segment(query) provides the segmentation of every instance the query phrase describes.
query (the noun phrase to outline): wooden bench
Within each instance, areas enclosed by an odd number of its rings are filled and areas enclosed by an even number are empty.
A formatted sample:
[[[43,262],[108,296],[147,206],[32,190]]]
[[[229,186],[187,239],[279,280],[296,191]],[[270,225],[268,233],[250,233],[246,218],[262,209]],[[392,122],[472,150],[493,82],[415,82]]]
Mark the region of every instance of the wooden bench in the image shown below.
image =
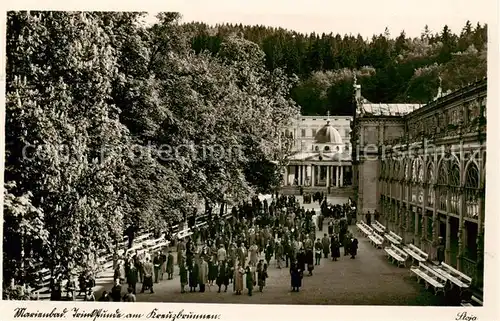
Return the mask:
[[[169,242],[165,238],[165,234],[162,234],[158,239],[151,239],[152,233],[148,231],[142,230],[144,233],[135,238],[131,248],[127,250],[128,242],[128,236],[125,236],[119,244],[118,256],[122,256],[129,253],[137,251],[139,253],[157,251],[163,247],[168,246]],[[97,261],[101,268],[96,277],[96,286],[105,286],[105,285],[113,282],[113,253],[109,253],[107,249],[101,249],[97,251]],[[43,268],[38,271],[38,284],[32,291],[34,299],[41,300],[50,300],[50,283],[51,277],[49,269]],[[176,233],[180,238],[184,238],[194,234],[189,228]],[[195,226],[203,226],[207,224],[206,220],[203,220]],[[223,217],[228,217],[232,215],[230,209]],[[174,231],[177,229],[179,225],[175,225],[170,228]],[[63,280],[62,287],[64,290],[67,280]],[[199,219],[206,219],[207,215],[199,216]],[[83,300],[84,296],[75,298],[78,301]]]
[[[417,278],[417,283],[424,279],[426,289],[432,286],[434,290],[434,294],[436,295],[440,292],[445,294],[445,287],[447,280],[440,274],[428,266],[421,262],[420,262],[418,267],[413,265],[410,269],[410,275],[415,274]]]
[[[371,243],[377,248],[382,248],[384,242],[384,238],[380,235],[376,233],[373,233],[368,236],[368,239],[369,237]]]
[[[391,244],[391,246],[384,249],[387,255],[388,259],[399,267],[402,266],[406,266],[406,263],[409,257],[407,253],[398,247],[393,244]]]
[[[371,225],[372,228],[380,234],[384,234],[386,230],[385,226],[384,226],[377,221],[374,221]]]
[[[388,234],[388,236],[392,238],[393,242],[390,242],[396,245],[401,245],[399,244],[403,243],[403,238],[392,231],[391,230]]]
[[[369,236],[372,232],[368,229],[366,228],[368,227],[362,224],[358,223],[356,225],[359,231],[365,236]]]
[[[403,247],[404,251],[409,254],[413,261],[418,262],[426,262],[428,258],[428,254],[424,252],[412,244],[408,244],[408,246]]]
[[[467,301],[463,301],[461,304],[461,306],[467,307],[482,306],[483,306],[483,301],[479,298],[473,295],[470,300]]]
[[[444,271],[460,280],[464,283],[470,286],[472,282],[472,278],[463,273],[447,264],[443,262],[442,262],[440,266]]]

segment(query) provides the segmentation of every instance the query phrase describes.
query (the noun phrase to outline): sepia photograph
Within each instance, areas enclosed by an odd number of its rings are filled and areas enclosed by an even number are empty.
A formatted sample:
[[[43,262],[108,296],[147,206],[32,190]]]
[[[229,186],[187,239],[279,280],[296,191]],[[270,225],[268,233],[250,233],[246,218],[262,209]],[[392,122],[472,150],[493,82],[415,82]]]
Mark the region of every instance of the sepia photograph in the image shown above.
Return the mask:
[[[486,209],[486,157],[489,29],[487,7],[468,11],[463,1],[459,1],[461,14],[445,16],[423,14],[412,21],[402,14],[394,20],[354,18],[357,13],[324,13],[320,7],[313,9],[320,16],[243,13],[176,11],[10,10],[5,13],[5,90],[2,206],[3,220],[2,299],[12,301],[70,301],[92,303],[193,303],[281,305],[458,307],[472,312],[484,304],[486,236],[494,230],[485,231]],[[17,318],[42,316],[23,307],[15,313]]]

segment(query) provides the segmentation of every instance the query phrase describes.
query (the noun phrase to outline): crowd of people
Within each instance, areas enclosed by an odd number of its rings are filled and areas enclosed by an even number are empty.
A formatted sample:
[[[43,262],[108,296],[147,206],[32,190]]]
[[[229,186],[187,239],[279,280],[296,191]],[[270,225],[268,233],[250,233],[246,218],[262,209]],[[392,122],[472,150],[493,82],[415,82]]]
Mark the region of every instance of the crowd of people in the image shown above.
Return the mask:
[[[172,281],[174,274],[174,264],[178,265],[179,271],[181,293],[192,292],[203,292],[217,285],[217,292],[227,292],[232,283],[232,292],[240,296],[245,290],[250,297],[257,286],[260,292],[264,291],[271,262],[276,269],[289,268],[292,292],[298,292],[301,288],[304,275],[312,276],[316,265],[320,265],[322,257],[327,258],[329,253],[333,261],[340,259],[340,248],[344,247],[344,255],[350,255],[353,260],[357,253],[357,240],[348,230],[348,218],[352,209],[349,204],[337,205],[328,204],[324,194],[316,199],[322,209],[318,214],[313,210],[304,210],[295,196],[276,195],[269,200],[260,200],[256,197],[251,201],[232,208],[231,214],[227,217],[209,215],[207,222],[202,228],[194,227],[189,237],[175,241],[175,245],[154,253],[142,251],[130,252],[124,258],[114,261],[114,285],[109,292],[105,290],[98,301],[117,301],[134,302],[137,291],[154,293],[154,284],[166,279]],[[323,238],[316,238],[316,230],[322,231],[325,219],[328,220],[328,231],[323,234]],[[89,291],[89,300],[95,299]],[[172,250],[176,249],[175,258]]]

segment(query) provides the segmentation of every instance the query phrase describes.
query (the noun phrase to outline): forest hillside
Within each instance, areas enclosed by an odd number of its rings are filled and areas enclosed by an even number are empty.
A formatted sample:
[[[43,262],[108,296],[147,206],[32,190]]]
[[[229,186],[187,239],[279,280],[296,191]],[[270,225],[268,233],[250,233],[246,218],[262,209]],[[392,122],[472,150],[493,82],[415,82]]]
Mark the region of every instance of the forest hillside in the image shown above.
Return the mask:
[[[363,96],[371,102],[402,103],[426,103],[435,97],[441,84],[443,92],[452,91],[486,76],[487,26],[479,23],[475,25],[468,21],[459,34],[453,33],[446,25],[438,32],[431,32],[427,26],[423,26],[421,37],[408,38],[403,31],[394,37],[387,28],[383,34],[375,34],[369,39],[365,39],[359,35],[321,34],[303,34],[288,30],[263,26],[233,25],[229,24],[212,26],[202,23],[189,23],[183,25],[191,34],[192,48],[197,52],[206,51],[217,53],[220,49],[220,45],[228,36],[236,34],[259,45],[266,55],[266,66],[270,71],[279,68],[284,69],[289,75],[296,74],[301,81],[291,91],[292,98],[300,105],[302,113],[306,115],[324,115],[329,110],[331,114],[344,115],[352,113],[352,89],[354,73],[362,87]]]

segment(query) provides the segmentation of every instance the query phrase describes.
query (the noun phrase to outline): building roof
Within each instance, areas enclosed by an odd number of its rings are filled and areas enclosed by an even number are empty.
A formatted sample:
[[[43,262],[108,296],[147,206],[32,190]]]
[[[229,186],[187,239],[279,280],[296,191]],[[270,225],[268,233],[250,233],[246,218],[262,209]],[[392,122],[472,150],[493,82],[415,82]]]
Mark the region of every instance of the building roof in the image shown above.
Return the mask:
[[[351,161],[351,154],[347,152],[342,153],[334,152],[297,152],[289,157],[289,160],[294,161],[309,161],[307,160],[314,161]]]
[[[403,116],[412,112],[424,106],[420,104],[415,104],[381,103],[362,103],[358,108],[358,112],[363,115],[384,116]]]
[[[316,143],[331,143],[342,144],[342,140],[341,136],[337,130],[331,125],[330,126],[330,121],[327,121],[326,125],[324,126],[316,133],[315,138]]]

